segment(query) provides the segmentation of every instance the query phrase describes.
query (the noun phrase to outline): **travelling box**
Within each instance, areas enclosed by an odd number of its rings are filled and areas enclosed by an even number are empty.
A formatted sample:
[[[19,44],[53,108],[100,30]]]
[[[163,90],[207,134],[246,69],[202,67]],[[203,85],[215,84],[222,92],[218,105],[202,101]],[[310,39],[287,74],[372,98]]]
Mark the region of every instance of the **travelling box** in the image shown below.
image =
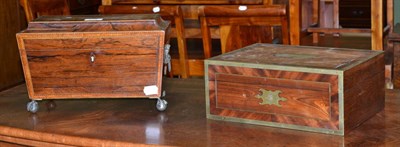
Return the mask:
[[[230,121],[315,132],[342,135],[352,130],[384,108],[385,87],[384,66],[384,54],[380,51],[303,46],[294,46],[259,43],[205,60],[206,108],[207,117],[211,119]]]

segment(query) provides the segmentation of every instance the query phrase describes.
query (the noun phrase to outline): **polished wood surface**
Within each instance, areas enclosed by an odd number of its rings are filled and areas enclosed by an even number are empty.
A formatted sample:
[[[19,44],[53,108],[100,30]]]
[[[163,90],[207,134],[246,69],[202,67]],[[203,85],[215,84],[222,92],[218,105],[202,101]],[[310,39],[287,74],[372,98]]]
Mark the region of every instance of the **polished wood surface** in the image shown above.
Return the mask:
[[[17,43],[16,39],[15,34],[20,31],[26,27],[26,23],[22,9],[20,8],[19,1],[15,0],[8,0],[6,1],[1,1],[0,4],[0,48],[0,90],[2,90],[14,86],[23,82],[23,73],[21,65],[19,56]]]
[[[74,98],[135,97],[142,97],[159,98],[161,95],[162,72],[164,59],[164,41],[168,41],[167,34],[168,34],[169,22],[162,20],[159,15],[123,15],[89,16],[53,16],[41,17],[30,23],[28,29],[22,32],[17,34],[21,57],[30,98],[33,99],[47,99]],[[142,91],[146,86],[157,86],[149,95]],[[102,18],[102,21],[86,21],[86,19]]]
[[[144,144],[182,146],[304,146],[397,146],[400,142],[400,135],[398,123],[400,111],[400,90],[386,90],[386,96],[385,109],[355,129],[344,136],[340,136],[315,133],[238,123],[210,120],[205,118],[204,79],[165,79],[164,86],[167,93],[166,98],[169,103],[169,110],[160,113],[154,109],[154,100],[144,99],[98,99],[76,100],[56,100],[57,105],[56,109],[45,109],[46,101],[40,102],[41,108],[35,116],[25,111],[25,104],[28,100],[25,84],[0,93],[0,140],[28,145],[65,145],[98,146],[102,145],[117,146],[123,146]]]

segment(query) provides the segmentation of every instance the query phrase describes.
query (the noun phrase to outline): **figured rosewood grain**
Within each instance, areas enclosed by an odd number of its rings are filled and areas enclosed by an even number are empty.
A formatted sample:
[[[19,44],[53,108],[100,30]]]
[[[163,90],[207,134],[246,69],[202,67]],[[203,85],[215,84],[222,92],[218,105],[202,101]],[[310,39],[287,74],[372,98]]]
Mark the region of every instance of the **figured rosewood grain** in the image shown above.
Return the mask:
[[[137,33],[137,35],[132,35],[128,37],[116,37],[112,38],[104,37],[91,37],[69,38],[59,38],[55,39],[48,37],[50,38],[42,39],[44,38],[38,39],[33,38],[31,39],[25,39],[24,42],[25,50],[30,51],[47,51],[45,50],[54,51],[67,50],[67,51],[71,50],[80,49],[84,50],[103,49],[123,49],[127,50],[132,49],[142,51],[136,54],[139,54],[146,50],[153,50],[152,52],[157,49],[159,44],[160,39],[157,35],[160,33],[152,33],[150,32],[145,34],[143,33]]]
[[[265,113],[286,115],[296,117],[304,117],[325,120],[330,120],[330,83],[303,81],[299,80],[295,81],[284,79],[278,79],[262,77],[252,77],[224,74],[217,74],[216,82],[215,86],[219,88],[216,91],[216,107],[222,109],[233,109],[255,113]],[[282,106],[270,105],[260,105],[263,101],[256,96],[262,94],[260,90],[267,90],[273,92],[280,91],[279,96],[287,100],[278,102]]]
[[[31,97],[36,98],[48,97],[48,95],[54,95],[51,97],[62,97],[75,95],[93,95],[98,96],[103,94],[106,96],[118,95],[126,97],[129,96],[144,96],[143,90],[144,86],[157,85],[157,80],[151,77],[156,77],[158,73],[157,67],[158,59],[157,50],[153,48],[146,49],[134,48],[126,49],[112,49],[102,50],[98,49],[78,50],[55,50],[33,51],[27,51],[27,55],[29,67],[34,93]],[[96,56],[94,62],[89,61],[92,55]]]
[[[377,74],[379,74],[385,70],[384,68],[385,63],[384,62],[384,55],[382,54],[379,55],[363,63],[345,71],[344,74],[344,89],[350,89],[356,86],[360,85],[359,81],[363,81],[368,79],[371,78]]]
[[[358,126],[366,120],[372,117],[377,113],[383,110],[385,101],[384,93],[385,85],[385,78],[384,55],[382,54],[344,72],[344,123],[344,127],[346,132],[351,130]]]
[[[338,76],[334,75],[282,71],[261,69],[240,67],[210,65],[208,66],[210,102],[210,114],[221,116],[233,117],[272,122],[274,122],[319,128],[325,128],[339,130],[338,97]],[[288,100],[279,102],[282,107],[263,105],[259,105],[260,99],[255,98],[256,95],[260,94],[259,89],[273,90],[272,91],[281,90],[280,96]]]

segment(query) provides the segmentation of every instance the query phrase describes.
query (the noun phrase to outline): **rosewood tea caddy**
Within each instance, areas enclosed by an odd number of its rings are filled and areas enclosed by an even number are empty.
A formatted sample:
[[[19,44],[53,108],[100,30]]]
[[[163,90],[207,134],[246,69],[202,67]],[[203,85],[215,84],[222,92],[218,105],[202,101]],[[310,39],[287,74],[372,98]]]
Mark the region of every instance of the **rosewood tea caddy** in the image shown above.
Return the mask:
[[[38,103],[34,100],[51,99],[71,99],[94,98],[157,98],[157,109],[161,111],[166,109],[167,101],[160,99],[162,92],[162,74],[164,63],[164,59],[168,59],[168,39],[169,21],[164,21],[158,15],[148,14],[142,15],[110,15],[70,16],[42,16],[32,22],[30,22],[27,29],[17,34],[17,39],[27,87],[29,96],[32,102],[28,103],[28,111],[36,112],[38,108]]]

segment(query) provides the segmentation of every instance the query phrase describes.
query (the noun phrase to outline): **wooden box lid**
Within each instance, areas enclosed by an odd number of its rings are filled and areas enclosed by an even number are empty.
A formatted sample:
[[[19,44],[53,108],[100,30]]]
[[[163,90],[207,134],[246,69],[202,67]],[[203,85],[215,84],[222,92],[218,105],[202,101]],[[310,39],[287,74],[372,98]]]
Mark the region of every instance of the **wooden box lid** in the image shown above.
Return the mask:
[[[343,71],[349,69],[354,66],[364,62],[378,55],[383,53],[383,51],[377,51],[358,49],[329,48],[325,47],[303,46],[293,46],[285,45],[267,44],[258,43],[243,48],[211,58],[206,60],[206,63],[222,63],[225,65],[234,65],[236,66],[252,64],[256,66],[259,65],[270,65],[276,67],[280,67],[284,66],[286,67],[322,69]]]
[[[61,32],[95,32],[118,31],[164,31],[168,28],[170,23],[169,21],[165,21],[157,14],[116,14],[114,15],[81,15],[59,16],[42,16],[29,23],[28,28],[22,33],[43,33],[50,32],[54,33]]]

